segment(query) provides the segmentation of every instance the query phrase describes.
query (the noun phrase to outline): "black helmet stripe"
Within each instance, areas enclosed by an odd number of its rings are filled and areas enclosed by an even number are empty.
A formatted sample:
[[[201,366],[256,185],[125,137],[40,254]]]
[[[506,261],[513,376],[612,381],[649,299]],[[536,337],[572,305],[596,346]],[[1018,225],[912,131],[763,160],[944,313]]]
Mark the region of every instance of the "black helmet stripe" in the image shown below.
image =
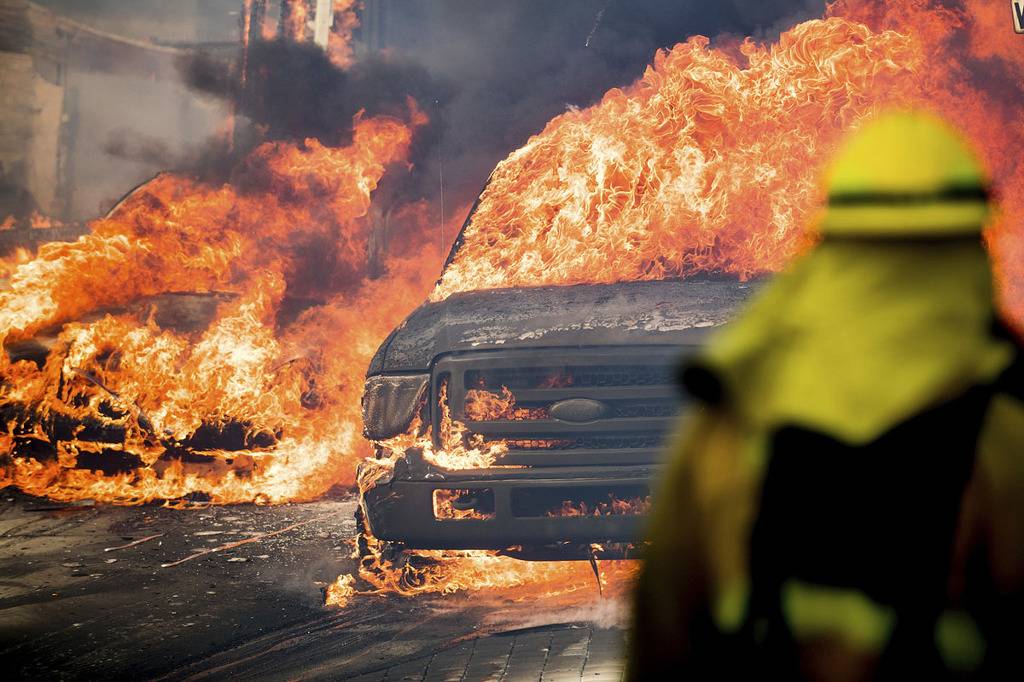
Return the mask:
[[[934,191],[913,193],[897,192],[847,192],[830,195],[828,202],[830,206],[899,205],[916,205],[932,203],[955,202],[987,202],[992,194],[988,188],[981,186],[953,186]]]

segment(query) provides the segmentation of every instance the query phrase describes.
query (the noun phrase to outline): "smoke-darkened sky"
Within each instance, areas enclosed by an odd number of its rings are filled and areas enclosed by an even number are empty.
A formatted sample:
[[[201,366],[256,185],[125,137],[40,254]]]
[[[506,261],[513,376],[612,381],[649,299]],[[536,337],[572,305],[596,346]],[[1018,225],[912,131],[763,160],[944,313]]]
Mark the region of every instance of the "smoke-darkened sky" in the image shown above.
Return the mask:
[[[825,4],[820,0],[787,0],[780,2],[733,0],[712,3],[693,0],[517,0],[505,2],[479,2],[475,0],[389,0],[383,24],[384,42],[397,53],[424,68],[437,83],[444,106],[438,112],[443,130],[424,176],[437,178],[436,165],[443,157],[445,175],[451,187],[475,192],[498,161],[542,129],[546,122],[570,106],[585,106],[596,102],[609,88],[630,83],[640,76],[658,48],[671,46],[697,33],[713,37],[724,33],[770,37],[798,20],[821,15]]]
[[[364,0],[378,20],[373,40],[386,48],[386,55],[365,58],[347,73],[338,72],[310,46],[269,45],[256,50],[254,57],[264,74],[241,109],[273,138],[321,137],[328,143],[343,139],[353,114],[363,108],[368,114],[389,113],[403,106],[406,93],[415,97],[433,120],[421,133],[414,153],[415,171],[401,192],[434,199],[442,168],[452,204],[470,201],[495,164],[567,107],[590,105],[610,88],[630,83],[640,76],[658,48],[668,47],[693,35],[749,35],[769,39],[798,20],[822,14],[823,0],[724,0],[717,2],[662,0]],[[41,4],[102,29],[166,43],[225,41],[237,38],[240,0],[41,0]],[[220,169],[202,130],[172,139],[154,140],[143,121],[132,121],[133,111],[123,108],[110,112],[117,135],[103,142],[104,153],[153,167],[166,155],[165,167],[209,172]],[[203,97],[226,100],[238,98],[227,72],[218,73],[215,61],[199,59],[182,65],[182,79]],[[356,34],[356,40],[369,40],[368,31]]]

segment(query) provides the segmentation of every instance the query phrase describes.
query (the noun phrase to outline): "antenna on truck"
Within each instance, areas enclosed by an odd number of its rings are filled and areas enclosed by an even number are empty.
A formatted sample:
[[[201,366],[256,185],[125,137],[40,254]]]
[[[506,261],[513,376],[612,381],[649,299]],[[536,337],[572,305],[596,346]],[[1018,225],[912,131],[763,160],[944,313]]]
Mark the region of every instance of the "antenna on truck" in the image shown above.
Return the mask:
[[[443,263],[446,257],[445,250],[445,237],[444,233],[445,223],[444,186],[443,163],[444,156],[442,142],[439,135],[438,148],[439,184],[440,206],[440,256]],[[439,112],[439,101],[435,98],[434,102],[435,106],[435,117]]]

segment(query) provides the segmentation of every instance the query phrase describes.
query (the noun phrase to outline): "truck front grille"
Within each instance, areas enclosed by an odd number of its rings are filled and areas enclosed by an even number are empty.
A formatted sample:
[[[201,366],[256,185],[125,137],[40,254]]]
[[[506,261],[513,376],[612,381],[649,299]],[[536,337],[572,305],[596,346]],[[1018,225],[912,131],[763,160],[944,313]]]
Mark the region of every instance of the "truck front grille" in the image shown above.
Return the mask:
[[[569,348],[481,352],[446,356],[436,362],[433,375],[434,434],[439,433],[440,419],[438,400],[445,393],[452,418],[466,424],[471,434],[478,434],[490,441],[505,440],[510,448],[499,464],[538,466],[649,464],[659,460],[666,436],[676,427],[684,404],[675,382],[676,366],[690,347],[642,346],[638,347],[589,349]],[[597,417],[583,422],[577,413],[565,414],[566,400],[599,412]]]

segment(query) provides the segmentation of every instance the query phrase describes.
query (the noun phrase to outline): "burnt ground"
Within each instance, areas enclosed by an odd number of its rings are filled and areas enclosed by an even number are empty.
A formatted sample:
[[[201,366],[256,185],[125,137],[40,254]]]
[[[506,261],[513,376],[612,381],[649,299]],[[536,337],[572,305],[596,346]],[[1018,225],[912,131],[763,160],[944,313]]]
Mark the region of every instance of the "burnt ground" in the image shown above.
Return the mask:
[[[602,602],[595,589],[592,609],[560,610],[538,598],[510,598],[499,591],[418,596],[357,596],[345,610],[323,607],[321,587],[340,574],[356,570],[348,541],[354,533],[353,499],[331,499],[309,504],[270,507],[238,506],[177,510],[148,506],[130,508],[54,503],[8,491],[0,489],[0,665],[7,679],[347,679],[524,679],[620,679],[622,629],[595,625],[592,620],[618,622],[620,606]],[[197,552],[248,539],[254,541],[175,564]]]

